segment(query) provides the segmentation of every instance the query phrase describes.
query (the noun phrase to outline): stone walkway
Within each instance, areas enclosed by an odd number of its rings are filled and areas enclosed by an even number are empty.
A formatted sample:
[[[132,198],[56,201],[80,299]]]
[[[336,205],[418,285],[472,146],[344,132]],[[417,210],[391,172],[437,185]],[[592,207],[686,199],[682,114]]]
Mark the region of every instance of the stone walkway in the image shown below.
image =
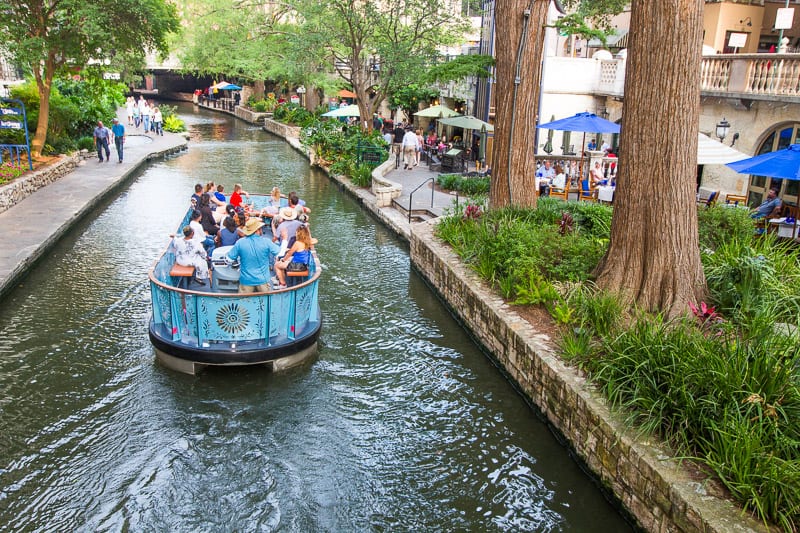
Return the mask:
[[[111,161],[99,163],[96,155],[79,163],[78,167],[54,182],[35,191],[26,198],[0,214],[0,226],[3,230],[0,234],[0,295],[4,295],[13,288],[19,279],[64,235],[96,206],[112,194],[132,176],[147,160],[186,149],[188,142],[183,134],[166,133],[162,136],[146,135],[140,130],[126,126],[126,143],[123,163],[118,163],[115,147],[111,146]],[[125,108],[118,118],[126,125]]]

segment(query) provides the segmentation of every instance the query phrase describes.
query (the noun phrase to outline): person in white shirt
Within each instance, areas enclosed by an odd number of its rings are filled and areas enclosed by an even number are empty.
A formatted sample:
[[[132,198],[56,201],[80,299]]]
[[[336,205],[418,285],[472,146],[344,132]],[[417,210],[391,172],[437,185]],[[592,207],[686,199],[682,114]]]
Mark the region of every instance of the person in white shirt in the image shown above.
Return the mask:
[[[163,136],[163,116],[159,106],[154,106],[152,117],[153,125],[153,131],[156,133],[154,134]],[[213,191],[210,192],[213,194]]]
[[[408,128],[403,137],[402,143],[402,147],[404,158],[404,169],[411,170],[415,164],[416,160],[416,154],[419,143],[417,135],[412,128]]]

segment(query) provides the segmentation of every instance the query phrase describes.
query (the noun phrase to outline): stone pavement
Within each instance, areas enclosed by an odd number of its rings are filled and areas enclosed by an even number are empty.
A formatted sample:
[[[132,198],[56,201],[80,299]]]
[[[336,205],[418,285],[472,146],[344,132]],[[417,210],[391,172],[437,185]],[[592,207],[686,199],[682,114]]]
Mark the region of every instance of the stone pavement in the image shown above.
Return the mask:
[[[125,107],[118,111],[118,118],[126,127],[126,141],[123,164],[118,163],[115,147],[110,145],[111,162],[99,163],[96,155],[80,163],[74,170],[52,183],[38,190],[0,214],[0,226],[3,230],[0,234],[0,295],[4,295],[14,287],[16,283],[52,246],[97,205],[112,194],[134,174],[147,160],[186,149],[188,142],[184,135],[165,132],[164,136],[146,135],[141,131],[126,125]]]

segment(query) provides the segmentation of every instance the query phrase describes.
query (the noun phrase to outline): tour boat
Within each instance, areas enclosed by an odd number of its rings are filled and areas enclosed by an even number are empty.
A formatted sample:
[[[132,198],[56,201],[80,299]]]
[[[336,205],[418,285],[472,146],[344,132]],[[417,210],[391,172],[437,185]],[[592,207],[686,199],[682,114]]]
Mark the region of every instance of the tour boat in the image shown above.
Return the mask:
[[[318,290],[321,268],[316,252],[312,251],[308,273],[296,273],[287,279],[287,287],[265,293],[238,294],[238,269],[221,261],[224,249],[214,250],[215,264],[211,282],[201,285],[192,282],[193,267],[181,267],[175,264],[175,254],[168,245],[149,273],[152,308],[149,335],[159,361],[167,367],[184,373],[195,374],[209,366],[264,365],[275,371],[299,365],[315,355],[321,327],[321,315],[318,299]],[[255,211],[267,205],[270,196],[252,194],[250,200]],[[179,235],[190,218],[191,208],[175,232]],[[263,227],[266,234],[262,238],[271,238],[270,224]]]

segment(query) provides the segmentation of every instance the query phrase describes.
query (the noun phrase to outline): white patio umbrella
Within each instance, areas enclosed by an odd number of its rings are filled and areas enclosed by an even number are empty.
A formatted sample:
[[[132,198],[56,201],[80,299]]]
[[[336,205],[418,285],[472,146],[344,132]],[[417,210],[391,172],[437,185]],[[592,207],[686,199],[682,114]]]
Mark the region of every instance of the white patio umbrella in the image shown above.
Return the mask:
[[[725,164],[745,159],[751,157],[735,149],[720,142],[714,140],[702,133],[698,133],[697,165]]]
[[[352,116],[359,117],[360,113],[358,105],[352,104],[347,106],[342,107],[332,110],[321,115],[321,116],[326,117],[350,117]]]

